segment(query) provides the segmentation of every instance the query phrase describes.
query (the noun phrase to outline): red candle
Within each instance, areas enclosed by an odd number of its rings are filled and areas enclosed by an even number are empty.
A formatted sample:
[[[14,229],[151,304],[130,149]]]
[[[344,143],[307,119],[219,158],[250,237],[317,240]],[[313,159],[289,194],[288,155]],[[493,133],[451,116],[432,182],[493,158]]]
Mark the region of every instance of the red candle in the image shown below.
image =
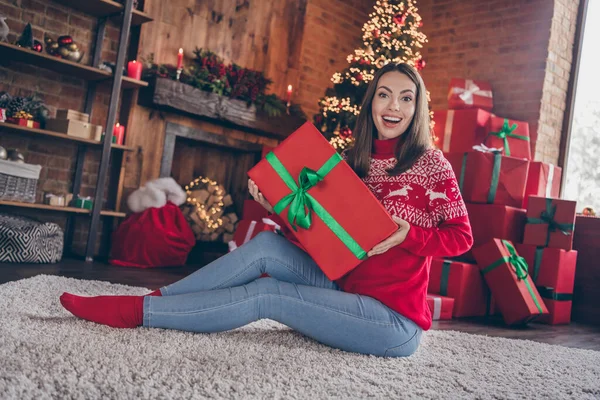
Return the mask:
[[[292,85],[288,85],[287,90],[287,101],[288,105],[290,104],[292,93]]]
[[[116,138],[116,144],[123,145],[124,143],[124,139],[125,127],[121,125],[117,122],[114,128],[113,134]]]
[[[141,79],[142,71],[142,63],[137,63],[136,60],[132,60],[134,61],[129,62],[127,66],[127,73],[128,77],[130,77],[134,79],[139,80]]]
[[[184,49],[180,48],[178,53],[177,64],[177,69],[182,69],[183,67],[183,50]]]

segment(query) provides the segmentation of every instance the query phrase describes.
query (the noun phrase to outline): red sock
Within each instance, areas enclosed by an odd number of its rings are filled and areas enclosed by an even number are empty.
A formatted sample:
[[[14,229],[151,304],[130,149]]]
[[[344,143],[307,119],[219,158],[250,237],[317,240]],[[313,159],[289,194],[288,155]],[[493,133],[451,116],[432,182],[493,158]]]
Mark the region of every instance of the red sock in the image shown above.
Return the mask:
[[[144,296],[107,296],[85,297],[75,295],[68,293],[63,293],[60,299],[62,306],[77,317],[87,320],[117,328],[134,328],[143,325],[143,304]]]
[[[162,296],[162,294],[160,290],[161,289],[158,289],[146,295],[147,296]]]

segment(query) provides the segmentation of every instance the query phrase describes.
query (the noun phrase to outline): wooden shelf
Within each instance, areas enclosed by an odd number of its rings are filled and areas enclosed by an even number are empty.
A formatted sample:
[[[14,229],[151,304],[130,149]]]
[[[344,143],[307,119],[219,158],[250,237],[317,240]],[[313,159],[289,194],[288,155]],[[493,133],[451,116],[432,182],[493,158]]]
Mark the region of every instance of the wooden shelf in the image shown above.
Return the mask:
[[[79,208],[72,207],[68,207],[54,206],[44,204],[28,203],[9,201],[0,200],[0,206],[8,206],[13,207],[34,209],[78,214],[87,215],[91,215],[91,210]],[[123,218],[127,215],[124,213],[108,210],[104,210],[100,212],[102,216]]]
[[[128,89],[146,87],[149,85],[148,82],[144,81],[138,80],[124,76],[122,80],[122,88]]]
[[[117,2],[109,0],[54,0],[62,4],[78,10],[90,15],[98,17],[112,16],[118,14],[123,11],[124,6]],[[132,12],[132,20],[131,25],[136,26],[153,20],[148,14],[134,9]]]
[[[58,139],[80,143],[84,143],[89,145],[98,147],[102,146],[102,143],[97,141],[64,134],[64,133],[55,132],[47,130],[30,128],[8,123],[0,123],[0,131],[6,131],[16,133],[32,135],[52,137]],[[112,148],[116,150],[131,151],[137,150],[133,147],[115,144],[112,144]]]
[[[103,70],[66,60],[53,56],[5,43],[0,43],[0,60],[6,59],[7,60],[22,62],[26,63],[67,75],[91,81],[109,81],[112,76],[111,73]],[[139,88],[148,86],[148,82],[134,79],[124,76],[122,79],[122,87],[128,89]]]

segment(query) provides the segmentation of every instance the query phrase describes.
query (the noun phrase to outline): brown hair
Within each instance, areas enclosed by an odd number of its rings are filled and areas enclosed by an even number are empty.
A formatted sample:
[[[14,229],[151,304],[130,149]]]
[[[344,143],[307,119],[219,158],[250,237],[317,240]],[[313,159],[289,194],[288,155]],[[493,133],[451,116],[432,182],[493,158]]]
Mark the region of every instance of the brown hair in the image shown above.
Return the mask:
[[[397,160],[397,164],[387,172],[391,175],[397,175],[408,170],[425,151],[432,146],[430,127],[430,122],[425,85],[419,73],[410,65],[403,63],[396,64],[390,63],[379,69],[374,76],[367,89],[353,132],[353,136],[355,140],[354,146],[347,152],[347,162],[361,178],[367,176],[369,170],[373,139],[377,136],[372,114],[372,103],[380,77],[389,71],[397,71],[409,77],[417,88],[415,103],[415,112],[412,120],[405,133],[403,133],[395,151],[395,156]]]

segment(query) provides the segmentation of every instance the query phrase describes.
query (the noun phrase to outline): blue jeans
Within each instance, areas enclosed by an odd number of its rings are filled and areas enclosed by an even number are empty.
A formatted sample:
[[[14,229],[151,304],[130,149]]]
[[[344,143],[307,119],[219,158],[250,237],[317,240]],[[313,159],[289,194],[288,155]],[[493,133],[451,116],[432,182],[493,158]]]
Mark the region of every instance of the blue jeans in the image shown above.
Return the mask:
[[[343,292],[337,285],[326,277],[309,255],[284,238],[271,232],[262,232],[249,242],[174,284],[161,288],[162,297],[146,296],[144,300],[143,326],[195,332],[219,332],[237,328],[258,320],[266,318],[279,322],[326,345],[351,352],[392,357],[408,356],[416,352],[423,330],[414,323],[371,297]],[[264,273],[269,274],[268,278],[258,278]]]

